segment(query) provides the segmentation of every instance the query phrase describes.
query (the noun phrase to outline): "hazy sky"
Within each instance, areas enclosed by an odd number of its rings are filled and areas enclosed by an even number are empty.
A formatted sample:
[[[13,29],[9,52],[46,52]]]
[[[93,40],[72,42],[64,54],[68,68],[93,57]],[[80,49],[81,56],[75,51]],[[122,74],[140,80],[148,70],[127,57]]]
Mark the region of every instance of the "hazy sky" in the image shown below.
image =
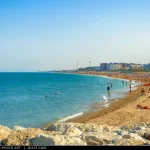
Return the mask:
[[[91,65],[97,66],[101,62],[121,62],[150,63],[150,0],[0,0],[0,71],[30,71],[59,69],[76,69],[77,63],[79,61],[79,67],[85,67],[89,65],[89,61],[91,61]]]

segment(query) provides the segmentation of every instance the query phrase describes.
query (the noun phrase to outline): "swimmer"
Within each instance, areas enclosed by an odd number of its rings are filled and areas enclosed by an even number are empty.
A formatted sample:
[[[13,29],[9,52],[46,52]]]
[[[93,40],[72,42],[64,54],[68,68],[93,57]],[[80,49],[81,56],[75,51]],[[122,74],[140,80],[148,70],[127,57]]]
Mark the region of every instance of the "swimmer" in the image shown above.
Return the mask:
[[[111,82],[111,86],[112,88],[112,84]]]

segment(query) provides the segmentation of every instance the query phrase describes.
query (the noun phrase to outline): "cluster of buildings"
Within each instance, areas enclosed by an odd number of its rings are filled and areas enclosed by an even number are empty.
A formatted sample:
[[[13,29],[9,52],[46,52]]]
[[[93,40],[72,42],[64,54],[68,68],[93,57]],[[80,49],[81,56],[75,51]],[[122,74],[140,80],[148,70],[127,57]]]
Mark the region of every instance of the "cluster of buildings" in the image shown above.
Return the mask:
[[[125,70],[132,69],[142,69],[146,68],[150,69],[150,64],[143,64],[127,63],[117,63],[113,62],[115,63],[100,63],[100,65],[98,66],[92,66],[84,68],[79,68],[79,71],[111,71],[120,70],[127,69]]]

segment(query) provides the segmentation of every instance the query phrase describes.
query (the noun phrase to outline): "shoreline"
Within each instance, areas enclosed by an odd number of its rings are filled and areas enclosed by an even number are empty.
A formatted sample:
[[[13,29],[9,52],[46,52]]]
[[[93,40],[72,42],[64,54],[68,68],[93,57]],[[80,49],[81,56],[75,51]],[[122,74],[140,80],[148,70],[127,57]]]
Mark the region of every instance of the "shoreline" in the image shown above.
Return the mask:
[[[41,127],[41,129],[45,128],[48,124],[53,123],[54,123],[68,122],[68,120],[72,120],[79,117],[83,116],[87,114],[99,111],[98,109],[100,108],[103,109],[110,107],[110,105],[116,100],[120,100],[118,99],[123,98],[127,96],[128,92],[124,91],[123,93],[125,93],[125,96],[121,97],[123,96],[119,96],[119,98],[115,97],[117,98],[110,98],[109,101],[110,99],[109,103],[103,104],[96,109],[96,111],[93,109],[89,109],[89,111],[87,112],[80,112],[64,117],[56,121],[57,120],[50,122],[49,122],[45,124]],[[101,77],[105,78],[114,79],[120,80],[129,81],[128,79],[117,78],[104,75],[99,75],[91,73],[90,74],[74,73],[64,73],[67,74],[81,75],[92,76]],[[93,111],[90,111],[91,110]]]
[[[136,86],[136,90],[135,90],[130,93],[129,91],[126,96],[122,98],[118,98],[117,101],[113,100],[109,105],[109,107],[104,107],[100,109],[95,111],[96,112],[88,112],[84,114],[71,119],[66,120],[66,122],[79,123],[90,123],[90,122],[98,124],[105,124],[117,126],[122,125],[129,124],[125,122],[120,123],[114,122],[113,121],[114,119],[111,120],[107,119],[111,116],[114,117],[110,114],[113,112],[117,112],[120,108],[121,109],[135,101],[139,98],[140,99],[141,92],[140,94],[141,89],[143,86],[142,82],[141,84],[137,85]],[[108,76],[108,78],[113,78],[123,80],[130,80],[120,77],[112,77]],[[132,80],[139,81],[135,79],[137,78],[132,78]],[[95,72],[94,75],[96,75]],[[106,119],[105,120],[105,121],[102,120]],[[137,121],[136,123],[138,123]],[[133,124],[132,122],[131,124]]]
[[[116,102],[115,100],[117,99],[112,100],[112,101],[109,106],[110,107],[106,107],[99,109],[101,110],[97,110],[94,112],[89,112],[77,117],[67,120],[66,122],[81,123],[87,123],[91,120],[107,114],[111,113],[111,112],[116,110],[120,108],[121,106],[119,105],[123,105],[122,106],[127,104],[128,102],[129,104],[129,99],[133,98],[136,96],[133,94],[137,94],[137,91],[138,93],[141,89],[142,85],[138,85],[140,86],[136,87],[136,90],[132,91],[131,95],[129,92],[125,97],[121,98],[118,98]]]
[[[14,145],[19,146],[19,145],[32,146],[39,146],[62,145],[85,145],[89,146],[110,145],[141,145],[150,145],[149,136],[150,132],[150,98],[145,95],[141,95],[141,89],[143,85],[146,92],[150,89],[150,85],[145,87],[142,82],[142,84],[136,84],[136,90],[127,93],[127,96],[121,98],[117,98],[117,101],[113,101],[110,103],[110,107],[104,108],[100,110],[96,110],[95,112],[89,112],[71,119],[66,120],[61,122],[57,121],[50,122],[46,124],[44,128],[26,128],[19,126],[15,126],[11,129],[6,126],[0,126],[0,146],[10,146]],[[137,107],[137,105],[145,106],[149,106],[147,109]]]
[[[128,94],[128,92],[124,90],[123,93],[124,96],[119,96],[119,98],[115,97],[117,98],[110,98],[108,103],[100,104],[99,108],[95,109],[97,110],[91,109],[90,108],[88,112],[80,112],[75,114],[69,115],[71,116],[66,116],[66,117],[59,119],[61,120],[53,121],[52,123],[54,122],[59,123],[63,122],[67,122],[71,120],[71,121],[79,117],[80,118],[81,116],[81,118],[87,114],[95,113],[96,112],[100,110],[98,109],[104,109],[110,107],[112,103],[121,99],[125,98]],[[120,80],[129,81],[128,79],[117,78],[113,77],[103,76],[104,75],[89,74],[71,73],[72,74],[82,75],[93,76],[101,77],[105,78],[114,79]],[[134,86],[137,88],[137,85]],[[47,122],[46,127],[48,124]],[[90,111],[91,110],[93,111]]]

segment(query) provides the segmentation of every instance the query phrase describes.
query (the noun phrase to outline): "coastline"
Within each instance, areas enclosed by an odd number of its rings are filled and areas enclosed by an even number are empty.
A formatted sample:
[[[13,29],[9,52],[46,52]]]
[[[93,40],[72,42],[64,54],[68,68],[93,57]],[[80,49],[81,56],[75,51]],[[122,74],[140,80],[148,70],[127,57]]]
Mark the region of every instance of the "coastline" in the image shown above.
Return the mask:
[[[57,123],[55,122],[59,123],[63,122],[67,122],[71,120],[71,121],[75,119],[75,121],[78,117],[81,118],[84,116],[95,113],[95,112],[99,111],[99,108],[102,109],[104,109],[110,107],[110,105],[114,102],[115,102],[116,99],[119,100],[126,97],[128,94],[128,92],[127,91],[123,91],[124,95],[123,93],[124,96],[119,96],[119,98],[110,98],[108,103],[100,104],[100,105],[98,109],[97,107],[96,111],[93,109],[91,109],[87,112],[81,112],[68,116],[65,117],[60,119],[61,120],[58,120],[51,123]],[[129,79],[125,79],[116,77],[105,76],[107,75],[103,76],[105,75],[98,75],[92,72],[93,73],[84,73],[86,74],[78,73],[67,73],[70,74],[84,75],[91,76],[97,76],[111,79],[115,79],[120,80],[129,81]],[[44,127],[48,125],[50,123],[46,123],[44,126]]]
[[[112,100],[110,107],[103,108],[94,112],[89,112],[79,116],[73,116],[76,118],[65,120],[62,117],[62,122],[58,120],[55,122],[47,123],[44,128],[26,128],[19,126],[15,126],[11,129],[5,126],[0,125],[0,145],[9,146],[13,145],[20,146],[18,145],[27,146],[40,146],[63,145],[85,145],[90,146],[111,145],[115,146],[116,145],[150,145],[149,137],[150,133],[150,99],[146,96],[141,94],[141,88],[143,87],[143,83],[139,85],[136,85],[136,89],[128,93],[126,97],[118,98],[117,101]],[[137,104],[144,106],[149,106],[149,109],[137,108]],[[150,86],[144,87],[147,93],[148,89],[149,91]],[[121,80],[123,78],[118,78]]]
[[[117,101],[113,100],[110,104],[109,107],[103,108],[94,112],[89,112],[71,119],[69,119],[65,122],[82,123],[88,123],[105,124],[117,126],[125,125],[130,124],[136,124],[140,122],[141,121],[140,119],[136,121],[133,120],[133,121],[122,120],[122,117],[126,117],[121,115],[120,116],[120,117],[116,115],[113,116],[112,113],[118,113],[118,111],[121,111],[120,115],[122,112],[123,114],[123,108],[125,112],[126,106],[131,105],[131,104],[136,102],[137,100],[137,103],[143,101],[141,100],[147,97],[141,97],[141,92],[140,94],[141,89],[143,86],[143,84],[141,84],[136,86],[136,90],[132,91],[131,93],[129,92],[125,97],[117,99]],[[110,78],[116,78],[122,80],[130,80],[123,77],[119,76],[119,78],[114,76],[107,76]],[[133,110],[136,109],[136,103],[134,108],[133,106]],[[150,119],[146,119],[145,121],[150,121]],[[136,80],[136,78],[132,78],[132,80]],[[130,112],[131,116],[133,116],[132,112]],[[124,115],[128,115],[128,113],[124,113]],[[94,75],[96,75],[95,73],[94,71]],[[134,116],[135,118],[136,120],[136,116]],[[113,120],[117,119],[116,120],[116,121]],[[105,76],[107,77],[106,74]],[[148,109],[147,111],[149,111]],[[148,88],[147,89],[148,91]]]
[[[112,112],[117,110],[122,107],[123,107],[127,104],[128,104],[134,100],[135,99],[131,100],[132,98],[136,98],[136,97],[139,93],[139,92],[141,89],[142,85],[140,85],[135,89],[137,90],[135,90],[130,93],[128,93],[126,97],[117,99],[117,101],[113,100],[112,101],[109,106],[110,107],[103,108],[99,110],[95,111],[97,112],[92,112],[86,113],[80,116],[67,120],[66,122],[82,123],[93,122],[95,122],[90,120],[92,120],[100,117],[104,115],[106,115]],[[94,123],[106,124],[105,122],[103,123],[103,121],[99,121],[101,122],[96,122]],[[113,122],[109,122],[108,125],[114,125],[114,123]],[[118,124],[115,125],[118,126]]]

